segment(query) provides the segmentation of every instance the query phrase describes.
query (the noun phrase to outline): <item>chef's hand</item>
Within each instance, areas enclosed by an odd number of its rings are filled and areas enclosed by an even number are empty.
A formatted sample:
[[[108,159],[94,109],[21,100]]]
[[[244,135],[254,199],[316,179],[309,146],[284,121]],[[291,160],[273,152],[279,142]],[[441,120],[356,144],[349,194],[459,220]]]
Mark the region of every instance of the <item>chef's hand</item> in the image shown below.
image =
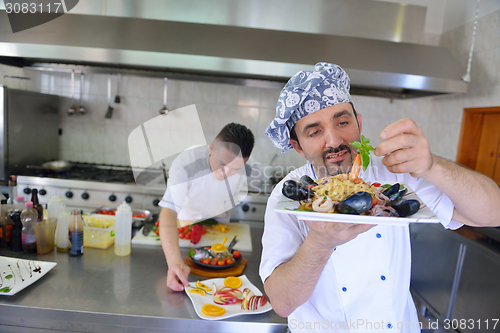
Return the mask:
[[[182,261],[168,268],[167,275],[167,287],[175,291],[183,291],[185,285],[186,287],[189,283],[187,278],[190,272],[190,267],[185,264]]]
[[[355,238],[360,234],[367,231],[376,225],[368,224],[358,224],[334,222],[308,221],[306,219],[305,223],[309,226],[309,232],[307,237],[312,237],[313,243],[322,248],[328,249],[333,249],[337,246],[341,245]]]
[[[433,156],[429,148],[428,142],[421,129],[410,119],[402,119],[389,125],[381,132],[380,136],[384,141],[378,146],[374,152],[376,156],[385,156],[382,161],[389,171],[395,173],[407,173],[416,178],[422,178],[432,168],[434,161]]]

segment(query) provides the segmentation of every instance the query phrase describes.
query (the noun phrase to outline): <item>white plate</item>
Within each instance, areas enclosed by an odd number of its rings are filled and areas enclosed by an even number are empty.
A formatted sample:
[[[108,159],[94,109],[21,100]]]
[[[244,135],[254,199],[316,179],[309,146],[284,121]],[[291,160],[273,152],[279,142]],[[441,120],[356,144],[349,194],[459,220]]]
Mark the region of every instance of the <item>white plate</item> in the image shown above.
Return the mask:
[[[274,210],[279,213],[293,215],[302,220],[310,220],[330,222],[343,222],[363,224],[374,224],[397,225],[406,225],[409,223],[439,223],[439,219],[435,215],[411,189],[406,183],[399,183],[408,189],[408,193],[405,197],[406,200],[414,199],[418,200],[421,205],[418,212],[409,217],[390,217],[376,216],[356,215],[332,213],[325,213],[302,211],[294,211],[299,207],[300,203],[287,198],[282,195],[279,202],[275,206]],[[393,184],[397,182],[378,182],[382,184]]]
[[[269,301],[263,306],[255,310],[241,310],[241,303],[227,305],[218,305],[226,309],[226,312],[221,316],[214,317],[203,314],[201,310],[202,306],[206,304],[213,304],[217,305],[213,301],[213,292],[208,292],[212,295],[203,296],[189,292],[191,288],[187,287],[185,289],[186,293],[192,302],[196,312],[200,318],[208,320],[219,320],[241,315],[259,314],[270,311],[272,308]],[[259,289],[252,284],[245,275],[238,276],[242,279],[242,286],[238,289],[242,291],[246,288],[248,288],[253,291],[256,296],[262,295]],[[209,280],[199,281],[211,288],[214,283],[219,288],[224,287],[224,278],[214,278]],[[196,287],[196,282],[191,282],[190,286]]]
[[[0,290],[8,287],[12,289],[8,292],[0,291],[0,295],[13,295],[32,284],[44,276],[50,270],[58,264],[54,262],[46,262],[35,260],[26,260],[8,257],[4,257],[0,256],[0,272],[1,276],[0,281],[1,285]]]

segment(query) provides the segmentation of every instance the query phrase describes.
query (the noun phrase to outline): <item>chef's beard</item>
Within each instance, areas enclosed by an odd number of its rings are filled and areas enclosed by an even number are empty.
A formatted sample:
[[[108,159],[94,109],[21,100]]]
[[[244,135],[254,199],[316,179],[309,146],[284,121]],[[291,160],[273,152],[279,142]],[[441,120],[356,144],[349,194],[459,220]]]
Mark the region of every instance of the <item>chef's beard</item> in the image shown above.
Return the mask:
[[[349,173],[352,167],[354,160],[354,155],[350,146],[342,144],[335,148],[329,148],[324,151],[322,155],[323,165],[319,168],[324,168],[328,176],[334,176],[340,174],[345,174]],[[339,152],[345,150],[350,156],[341,161],[335,162],[328,162],[329,164],[327,167],[327,161],[326,157],[330,154],[335,154]],[[344,163],[348,163],[347,165]]]

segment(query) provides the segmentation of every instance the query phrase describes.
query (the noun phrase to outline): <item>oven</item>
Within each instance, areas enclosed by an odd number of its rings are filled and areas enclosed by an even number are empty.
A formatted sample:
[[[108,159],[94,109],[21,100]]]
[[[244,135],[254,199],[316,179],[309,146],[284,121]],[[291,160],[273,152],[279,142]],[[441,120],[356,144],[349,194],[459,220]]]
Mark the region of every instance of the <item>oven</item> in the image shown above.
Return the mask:
[[[60,171],[51,171],[38,168],[26,169],[25,175],[17,177],[18,189],[18,196],[24,196],[26,201],[31,200],[31,189],[36,188],[39,193],[39,200],[41,204],[46,205],[52,196],[56,194],[61,197],[68,210],[81,209],[86,213],[90,213],[101,207],[108,207],[115,208],[125,200],[132,208],[151,211],[151,216],[159,214],[160,208],[158,204],[166,190],[167,173],[160,169],[149,169],[141,174],[140,185],[136,183],[132,168],[126,167],[80,163],[71,163],[71,168]],[[268,196],[268,192],[263,189],[258,191],[252,191],[231,211],[231,221],[235,221],[258,223],[263,223]]]

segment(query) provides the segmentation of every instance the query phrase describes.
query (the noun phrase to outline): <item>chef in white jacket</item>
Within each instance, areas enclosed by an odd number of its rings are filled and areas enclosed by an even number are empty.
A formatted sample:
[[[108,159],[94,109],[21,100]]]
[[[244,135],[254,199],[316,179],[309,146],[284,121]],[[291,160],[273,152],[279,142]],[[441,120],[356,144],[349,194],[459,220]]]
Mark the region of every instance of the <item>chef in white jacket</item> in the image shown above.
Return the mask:
[[[362,116],[355,111],[349,91],[350,81],[344,70],[337,65],[319,62],[313,71],[301,71],[290,79],[283,89],[278,100],[276,116],[265,133],[282,152],[293,149],[308,160],[307,164],[292,172],[275,187],[269,199],[266,211],[260,274],[267,294],[276,313],[288,319],[290,332],[372,332],[388,330],[392,332],[420,332],[416,309],[409,291],[411,258],[409,231],[408,226],[358,224],[301,220],[293,215],[274,212],[274,207],[280,198],[284,181],[306,175],[314,179],[350,172],[356,151],[349,143],[360,140]],[[379,136],[383,141],[375,150],[375,155],[366,171],[360,173],[360,177],[366,181],[394,181],[407,183],[438,217],[445,228],[455,229],[465,224],[473,226],[497,226],[500,220],[500,190],[492,180],[476,172],[466,169],[432,154],[422,130],[410,119],[403,119],[386,127]]]

